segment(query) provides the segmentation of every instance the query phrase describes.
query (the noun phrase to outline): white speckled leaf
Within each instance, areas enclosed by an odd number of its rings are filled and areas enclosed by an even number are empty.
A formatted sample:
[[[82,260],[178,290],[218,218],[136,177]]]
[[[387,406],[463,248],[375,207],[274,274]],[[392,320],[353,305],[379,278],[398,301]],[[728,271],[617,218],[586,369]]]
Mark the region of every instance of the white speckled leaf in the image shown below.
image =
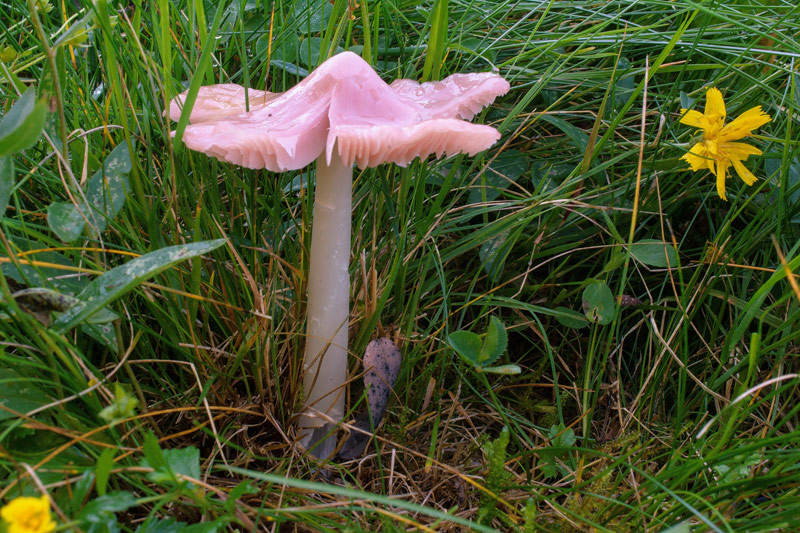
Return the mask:
[[[47,207],[47,216],[48,224],[52,231],[64,242],[71,242],[77,239],[81,234],[85,225],[85,222],[80,210],[74,205],[68,202],[54,202]]]
[[[225,239],[211,240],[167,247],[136,258],[101,275],[84,288],[77,296],[78,302],[55,321],[51,329],[59,333],[63,333],[87,319],[114,300],[126,293],[142,282],[180,261],[207,253],[225,244]]]
[[[127,143],[122,142],[108,155],[103,164],[103,169],[98,170],[89,181],[86,192],[86,197],[94,215],[87,213],[87,217],[100,233],[106,228],[107,220],[116,216],[123,206],[128,188],[128,175],[133,167]]]
[[[487,274],[490,280],[494,283],[498,282],[504,270],[506,259],[513,246],[515,239],[508,240],[509,232],[505,231],[484,242],[479,249],[479,256],[484,270]]]

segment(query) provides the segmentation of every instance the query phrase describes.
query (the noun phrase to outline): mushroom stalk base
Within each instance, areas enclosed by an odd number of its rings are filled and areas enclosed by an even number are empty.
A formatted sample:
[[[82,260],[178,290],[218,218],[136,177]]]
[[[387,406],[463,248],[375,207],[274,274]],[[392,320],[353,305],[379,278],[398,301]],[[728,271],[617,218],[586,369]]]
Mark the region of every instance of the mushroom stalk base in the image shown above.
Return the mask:
[[[335,148],[328,166],[324,152],[317,160],[308,285],[307,331],[304,361],[304,381],[305,407],[299,421],[299,443],[320,459],[330,457],[336,447],[335,426],[343,417],[346,392],[348,331],[350,286],[349,271],[351,229],[352,167],[344,164],[338,154]]]

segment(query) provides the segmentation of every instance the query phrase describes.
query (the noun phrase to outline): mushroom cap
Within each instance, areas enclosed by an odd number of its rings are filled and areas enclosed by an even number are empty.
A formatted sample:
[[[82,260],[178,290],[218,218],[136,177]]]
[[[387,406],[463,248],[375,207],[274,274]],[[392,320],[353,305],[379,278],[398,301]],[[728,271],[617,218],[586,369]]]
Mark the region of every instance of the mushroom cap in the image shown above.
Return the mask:
[[[204,122],[223,117],[245,113],[248,109],[246,104],[249,99],[249,111],[254,111],[261,108],[269,101],[278,97],[282,93],[274,93],[252,89],[246,89],[240,85],[228,83],[202,87],[190,114],[190,123]],[[170,104],[169,115],[172,119],[177,121],[180,117],[188,90],[174,98]]]
[[[249,111],[245,112],[245,88],[231,83],[202,87],[190,115],[190,124],[184,132],[183,140],[188,147],[228,162],[249,168],[282,171],[303,168],[325,151],[329,164],[335,146],[343,162],[349,166],[355,163],[364,168],[390,162],[405,166],[416,157],[451,155],[462,152],[472,155],[488,148],[500,138],[499,132],[493,127],[466,122],[498,96],[509,91],[509,83],[494,73],[456,74],[437,82],[418,83],[411,80],[397,80],[390,85],[385,83],[361,57],[351,52],[343,52],[327,60],[298,84],[284,93],[271,93],[249,89]],[[169,113],[172,120],[178,120],[186,92],[171,102]]]

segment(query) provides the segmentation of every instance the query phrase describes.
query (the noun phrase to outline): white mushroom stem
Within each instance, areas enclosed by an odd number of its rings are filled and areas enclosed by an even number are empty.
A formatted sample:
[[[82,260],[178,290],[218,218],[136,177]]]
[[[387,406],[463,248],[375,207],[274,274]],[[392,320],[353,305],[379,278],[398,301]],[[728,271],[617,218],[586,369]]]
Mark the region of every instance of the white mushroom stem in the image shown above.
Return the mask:
[[[324,152],[317,160],[308,285],[307,330],[304,364],[305,409],[299,421],[301,445],[314,448],[312,453],[321,458],[328,457],[333,452],[336,442],[335,435],[318,444],[319,439],[331,430],[333,426],[323,427],[327,424],[339,422],[343,418],[347,371],[349,303],[349,273],[352,190],[352,166],[343,164],[337,150],[333,150],[329,165]]]

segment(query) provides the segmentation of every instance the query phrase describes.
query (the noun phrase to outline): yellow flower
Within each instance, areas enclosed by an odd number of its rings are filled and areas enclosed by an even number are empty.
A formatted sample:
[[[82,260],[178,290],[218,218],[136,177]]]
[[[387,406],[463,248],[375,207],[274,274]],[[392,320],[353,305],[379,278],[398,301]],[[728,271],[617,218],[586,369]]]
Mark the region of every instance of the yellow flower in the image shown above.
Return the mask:
[[[56,523],[52,520],[50,512],[50,502],[47,496],[43,495],[41,498],[29,497],[18,497],[5,506],[0,509],[0,516],[8,525],[7,533],[49,533],[55,529]]]
[[[697,143],[681,158],[688,162],[693,172],[707,168],[716,176],[717,192],[722,199],[726,201],[725,185],[728,169],[732,165],[741,179],[748,185],[752,185],[757,179],[742,163],[751,155],[763,154],[760,150],[746,143],[732,142],[751,135],[753,130],[769,122],[772,118],[762,110],[760,105],[748,110],[727,125],[724,124],[726,116],[725,106],[721,92],[715,88],[710,88],[706,94],[706,104],[704,114],[698,111],[682,109],[680,122],[703,130],[703,140]]]

